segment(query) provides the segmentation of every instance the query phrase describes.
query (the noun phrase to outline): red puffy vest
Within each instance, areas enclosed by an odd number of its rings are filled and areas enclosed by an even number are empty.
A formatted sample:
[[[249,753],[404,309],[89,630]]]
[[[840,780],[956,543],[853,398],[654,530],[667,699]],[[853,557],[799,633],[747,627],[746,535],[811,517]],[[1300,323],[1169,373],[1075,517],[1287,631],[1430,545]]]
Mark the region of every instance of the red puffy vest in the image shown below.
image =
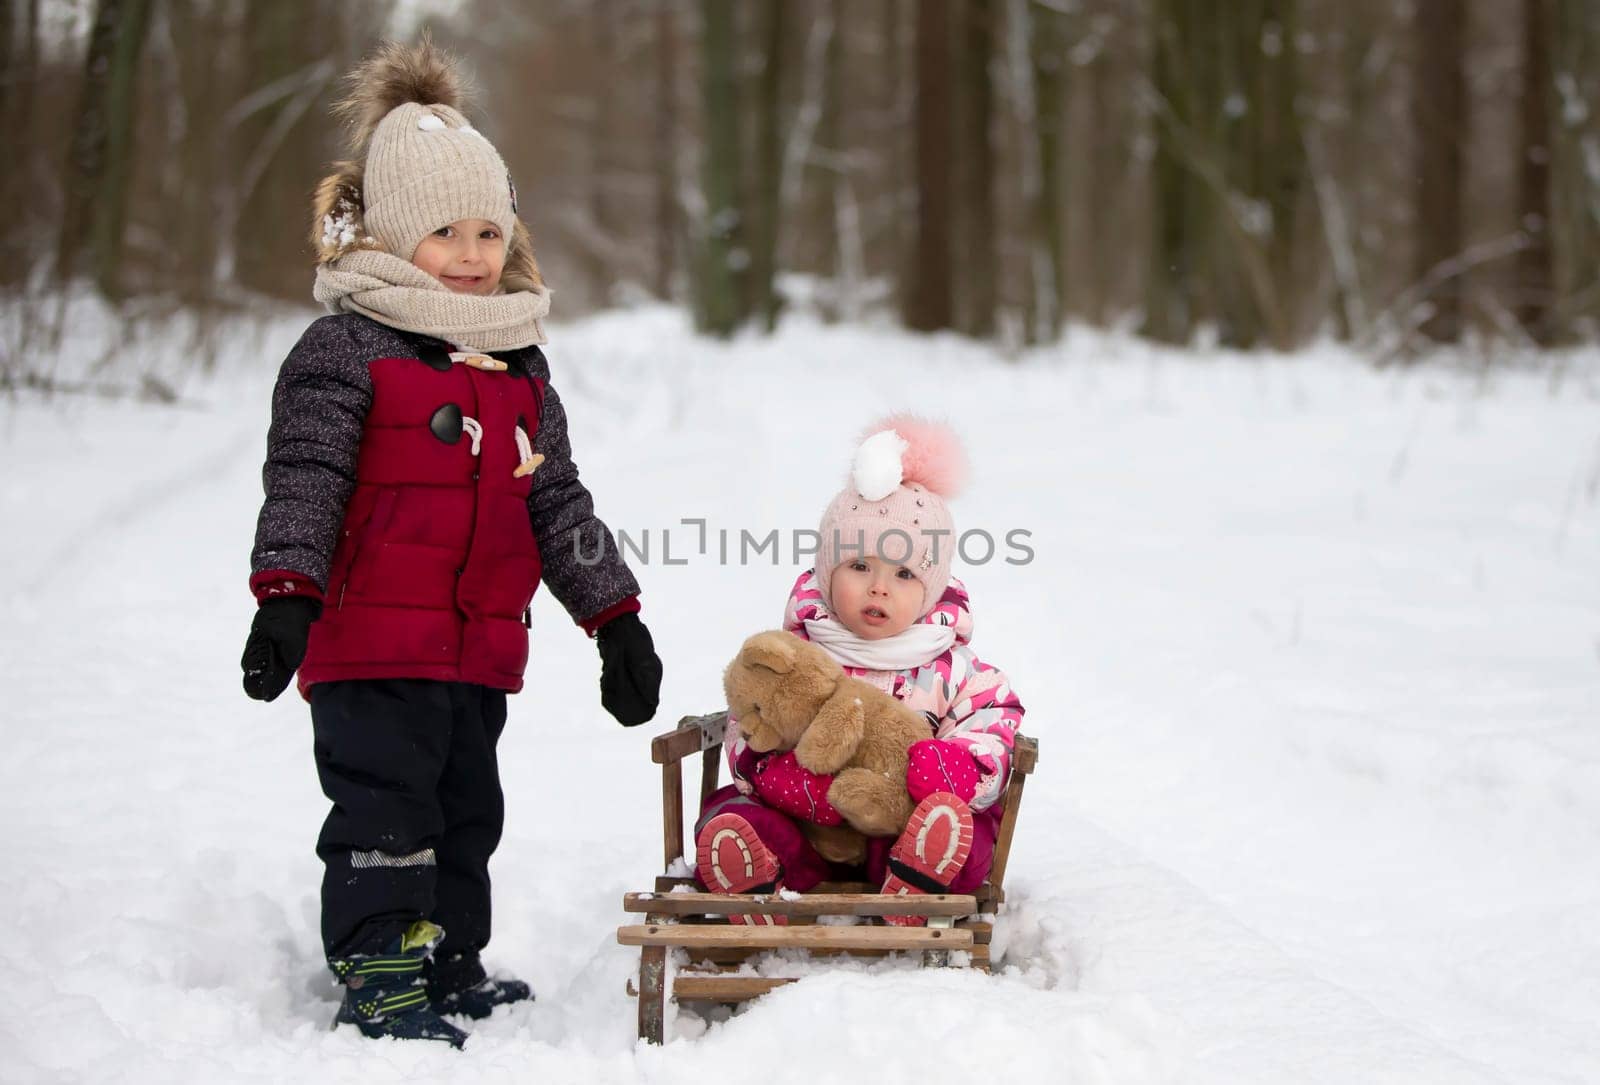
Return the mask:
[[[449,360],[442,351],[422,352],[427,359],[389,357],[369,362],[372,394],[360,441],[356,488],[348,502],[329,571],[322,616],[311,628],[307,655],[298,672],[302,695],[316,682],[358,678],[418,678],[475,683],[512,692],[520,691],[529,648],[524,616],[540,580],[541,562],[527,505],[534,475],[513,476],[536,435],[543,395],[542,384],[517,369],[492,371]]]

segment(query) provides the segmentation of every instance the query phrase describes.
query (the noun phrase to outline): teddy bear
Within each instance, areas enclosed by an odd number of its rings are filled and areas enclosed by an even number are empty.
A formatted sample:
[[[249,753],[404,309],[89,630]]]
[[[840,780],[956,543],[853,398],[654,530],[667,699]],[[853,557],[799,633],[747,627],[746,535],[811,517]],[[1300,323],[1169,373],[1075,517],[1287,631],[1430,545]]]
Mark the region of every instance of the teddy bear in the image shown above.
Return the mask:
[[[866,854],[866,836],[895,836],[903,829],[914,809],[905,783],[910,746],[931,736],[927,718],[873,685],[850,676],[820,647],[784,631],[767,631],[748,637],[724,673],[724,686],[730,712],[749,747],[759,753],[794,751],[798,763],[810,772],[834,776],[826,798],[845,820],[845,825],[827,826],[802,821],[801,828],[817,852],[832,862],[859,864]]]

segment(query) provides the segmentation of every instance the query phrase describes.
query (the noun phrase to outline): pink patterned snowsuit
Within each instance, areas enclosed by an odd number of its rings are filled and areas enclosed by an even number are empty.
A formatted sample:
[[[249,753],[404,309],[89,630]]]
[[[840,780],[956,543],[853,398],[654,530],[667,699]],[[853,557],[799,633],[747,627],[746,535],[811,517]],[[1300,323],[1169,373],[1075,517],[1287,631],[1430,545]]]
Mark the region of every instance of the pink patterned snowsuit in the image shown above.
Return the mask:
[[[952,576],[939,602],[918,623],[947,626],[955,632],[955,644],[923,665],[896,671],[872,671],[846,666],[847,673],[878,686],[929,718],[929,737],[943,742],[921,744],[913,750],[910,790],[914,800],[934,790],[969,794],[974,824],[973,846],[967,862],[949,887],[951,892],[968,892],[982,884],[991,867],[1014,742],[1025,712],[1003,671],[980,661],[969,645],[973,626],[967,590]],[[784,888],[802,892],[825,880],[860,877],[860,871],[836,867],[815,852],[793,819],[797,817],[825,824],[838,824],[841,819],[824,798],[832,777],[809,774],[792,758],[749,750],[731,719],[724,745],[734,782],[711,795],[705,803],[695,832],[717,813],[734,812],[745,818],[782,865]],[[810,570],[798,577],[786,606],[784,629],[806,640],[805,621],[830,617]],[[871,883],[882,882],[894,838],[869,838],[865,877]],[[784,787],[756,789],[768,769],[784,773]]]

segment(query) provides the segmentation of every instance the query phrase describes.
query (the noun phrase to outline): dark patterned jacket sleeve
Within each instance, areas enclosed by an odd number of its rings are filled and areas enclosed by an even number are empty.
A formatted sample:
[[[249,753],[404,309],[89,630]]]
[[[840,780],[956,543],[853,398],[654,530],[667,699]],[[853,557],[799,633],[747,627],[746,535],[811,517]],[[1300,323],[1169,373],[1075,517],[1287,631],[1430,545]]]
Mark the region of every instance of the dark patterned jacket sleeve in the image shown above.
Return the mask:
[[[367,353],[352,336],[348,317],[329,317],[313,322],[284,362],[274,390],[266,461],[263,471],[264,501],[259,516],[252,558],[252,574],[274,571],[298,573],[325,591],[332,555],[348,501],[355,486],[359,444],[372,393]]]
[[[572,457],[565,412],[558,395],[548,382],[549,371],[541,353],[532,352],[532,374],[545,382],[543,406],[533,449],[546,457],[535,474],[529,504],[534,533],[540,547],[544,581],[575,622],[581,623],[639,594],[639,584],[620,556],[608,526],[594,514],[592,496],[581,481]]]

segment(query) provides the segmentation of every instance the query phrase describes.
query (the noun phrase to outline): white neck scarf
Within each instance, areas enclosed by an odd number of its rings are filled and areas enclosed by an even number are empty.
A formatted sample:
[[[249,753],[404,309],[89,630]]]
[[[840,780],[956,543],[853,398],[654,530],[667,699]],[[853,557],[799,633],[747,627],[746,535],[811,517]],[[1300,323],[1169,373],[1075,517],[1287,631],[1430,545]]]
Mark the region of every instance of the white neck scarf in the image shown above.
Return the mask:
[[[835,619],[806,619],[803,624],[810,640],[820,646],[842,665],[877,671],[899,671],[922,666],[941,655],[956,642],[955,629],[941,625],[919,623],[892,637],[876,640],[862,639]]]

